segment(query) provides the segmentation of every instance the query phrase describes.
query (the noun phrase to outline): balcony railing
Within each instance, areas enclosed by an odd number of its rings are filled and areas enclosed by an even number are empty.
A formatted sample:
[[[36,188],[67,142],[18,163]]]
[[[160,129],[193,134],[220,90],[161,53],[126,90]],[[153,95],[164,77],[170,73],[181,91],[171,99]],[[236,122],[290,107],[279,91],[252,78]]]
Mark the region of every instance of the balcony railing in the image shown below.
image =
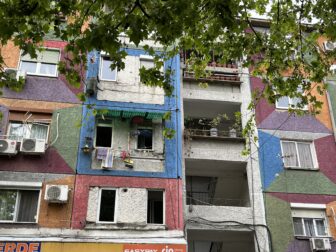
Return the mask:
[[[238,206],[242,207],[247,205],[245,200],[241,199],[216,198],[212,197],[211,197],[208,192],[203,192],[187,191],[187,205],[205,205],[226,206]]]
[[[234,129],[227,131],[221,131],[214,129],[207,130],[199,129],[185,129],[185,135],[186,137],[197,138],[216,139],[230,139],[235,140],[244,141],[244,139],[241,131],[233,130]]]
[[[237,85],[241,83],[238,73],[230,72],[231,73],[223,72],[212,71],[211,70],[210,75],[198,78],[197,79],[194,73],[190,71],[184,70],[183,75],[184,79],[187,80],[195,80],[202,81],[207,82],[205,81],[222,82],[228,82],[233,84],[237,84]]]

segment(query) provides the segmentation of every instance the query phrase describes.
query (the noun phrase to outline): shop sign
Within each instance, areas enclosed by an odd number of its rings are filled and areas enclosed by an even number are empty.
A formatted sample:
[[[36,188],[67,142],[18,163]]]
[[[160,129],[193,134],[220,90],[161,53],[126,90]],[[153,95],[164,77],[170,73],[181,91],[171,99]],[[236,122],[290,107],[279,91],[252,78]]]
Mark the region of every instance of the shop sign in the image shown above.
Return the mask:
[[[5,242],[0,242],[0,252],[40,252],[41,244],[40,242],[11,242],[7,241]]]

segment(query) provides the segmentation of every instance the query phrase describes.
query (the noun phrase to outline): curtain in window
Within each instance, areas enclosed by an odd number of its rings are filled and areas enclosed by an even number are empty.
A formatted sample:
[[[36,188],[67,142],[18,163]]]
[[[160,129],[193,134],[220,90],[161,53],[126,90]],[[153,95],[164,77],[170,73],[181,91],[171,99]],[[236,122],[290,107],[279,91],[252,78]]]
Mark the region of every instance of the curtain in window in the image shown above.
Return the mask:
[[[37,124],[33,124],[31,128],[30,137],[30,138],[43,139],[47,139],[48,130],[48,126],[47,125]]]
[[[297,143],[298,151],[300,162],[300,166],[303,168],[312,168],[314,167],[313,162],[311,151],[311,148],[309,143]]]
[[[297,167],[298,165],[298,161],[296,151],[296,147],[294,142],[284,142],[286,141],[282,142],[282,148],[285,167]]]
[[[7,138],[14,140],[20,141],[25,135],[26,128],[27,126],[21,123],[10,123],[10,129],[8,135],[10,136]]]
[[[310,236],[312,237],[316,236],[315,232],[313,219],[304,219],[304,223],[306,234],[306,236]]]
[[[316,225],[317,233],[319,236],[323,236],[327,235],[326,232],[325,226],[324,224],[324,220],[322,219],[319,219],[315,220]]]
[[[20,222],[36,222],[37,208],[39,195],[39,191],[27,190],[23,190],[21,191],[20,192],[20,203],[18,211],[17,221]]]
[[[9,190],[0,190],[0,220],[3,221],[12,221],[14,218],[15,207],[17,194],[17,191]]]
[[[295,235],[302,235],[302,236],[304,235],[304,231],[302,223],[302,218],[293,218],[294,231]]]

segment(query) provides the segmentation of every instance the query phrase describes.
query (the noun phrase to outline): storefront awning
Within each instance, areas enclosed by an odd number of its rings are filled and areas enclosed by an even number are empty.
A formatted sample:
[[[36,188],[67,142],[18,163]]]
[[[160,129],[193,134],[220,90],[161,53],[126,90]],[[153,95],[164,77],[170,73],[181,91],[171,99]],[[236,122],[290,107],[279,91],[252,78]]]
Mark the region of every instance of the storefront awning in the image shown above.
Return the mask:
[[[98,116],[111,117],[130,118],[132,118],[138,116],[142,117],[149,120],[158,119],[159,119],[163,118],[164,114],[165,113],[155,112],[136,111],[118,110],[107,110],[103,109],[101,110],[97,110],[97,114]]]

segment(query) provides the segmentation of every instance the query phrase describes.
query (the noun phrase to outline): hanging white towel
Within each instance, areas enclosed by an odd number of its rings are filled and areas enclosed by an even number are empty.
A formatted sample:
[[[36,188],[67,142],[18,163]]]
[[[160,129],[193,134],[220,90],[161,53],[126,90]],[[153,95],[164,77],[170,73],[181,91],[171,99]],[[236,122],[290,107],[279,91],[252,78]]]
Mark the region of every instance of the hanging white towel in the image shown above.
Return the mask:
[[[104,168],[113,168],[113,160],[114,158],[113,151],[110,147],[107,151],[106,158],[102,160],[102,164],[101,167]]]

